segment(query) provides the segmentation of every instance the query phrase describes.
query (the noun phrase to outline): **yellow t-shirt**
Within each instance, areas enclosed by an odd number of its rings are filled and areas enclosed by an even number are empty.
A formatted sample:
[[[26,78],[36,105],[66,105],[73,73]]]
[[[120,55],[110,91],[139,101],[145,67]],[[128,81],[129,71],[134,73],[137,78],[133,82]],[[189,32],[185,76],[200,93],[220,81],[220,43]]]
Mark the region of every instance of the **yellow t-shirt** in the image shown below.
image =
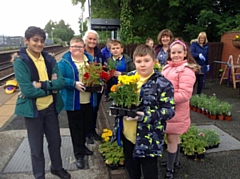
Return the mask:
[[[88,65],[87,61],[88,63],[88,59],[87,58],[84,54],[84,62],[80,62],[76,61],[72,56],[72,59],[75,64],[77,68],[77,69],[81,69],[83,70],[79,71],[79,81],[82,81],[83,77],[83,75],[85,72],[84,68],[84,64]],[[86,104],[90,103],[90,99],[91,93],[89,92],[80,92],[80,104]]]
[[[124,118],[123,121],[123,133],[126,138],[127,139],[133,143],[134,145],[136,142],[136,137],[137,125],[137,121],[129,120],[131,121],[129,121]],[[140,93],[141,88],[143,84],[145,84],[150,77],[151,77],[154,72],[154,70],[148,77],[144,78],[140,78],[140,79],[137,84],[138,86],[138,92]]]
[[[27,53],[34,63],[38,71],[39,76],[39,80],[41,81],[45,81],[49,80],[48,76],[44,59],[41,53],[39,58],[36,58],[27,50],[26,49]],[[42,110],[46,109],[49,105],[53,103],[53,96],[51,95],[47,95],[49,96],[41,97],[37,98],[36,103],[37,108],[38,110]]]

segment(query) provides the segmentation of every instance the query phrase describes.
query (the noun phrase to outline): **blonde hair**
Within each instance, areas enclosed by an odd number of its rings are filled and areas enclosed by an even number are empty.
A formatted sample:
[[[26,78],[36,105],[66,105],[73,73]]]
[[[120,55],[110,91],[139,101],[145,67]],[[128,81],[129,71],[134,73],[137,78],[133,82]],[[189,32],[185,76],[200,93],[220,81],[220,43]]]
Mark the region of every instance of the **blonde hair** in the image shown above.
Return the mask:
[[[207,42],[208,43],[207,35],[206,32],[200,32],[197,39],[198,43],[200,42],[200,37],[204,37],[205,39],[203,44],[204,46]]]

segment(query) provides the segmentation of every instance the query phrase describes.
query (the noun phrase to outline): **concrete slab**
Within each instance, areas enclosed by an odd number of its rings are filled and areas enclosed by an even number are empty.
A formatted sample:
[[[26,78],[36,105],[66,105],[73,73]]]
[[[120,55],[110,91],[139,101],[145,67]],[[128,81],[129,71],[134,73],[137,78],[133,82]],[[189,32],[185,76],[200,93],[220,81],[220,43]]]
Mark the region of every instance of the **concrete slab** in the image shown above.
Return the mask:
[[[239,150],[240,148],[240,141],[234,138],[227,133],[222,130],[218,127],[214,125],[198,125],[197,127],[200,129],[213,129],[217,131],[220,135],[220,144],[218,148],[209,149],[205,152],[209,153],[225,151],[234,150]]]
[[[15,173],[22,172],[20,173],[26,172],[30,172],[32,171],[30,154],[30,150],[27,137],[25,137],[15,153],[12,158],[7,165],[4,170],[3,173]],[[68,170],[77,170],[75,163],[75,158],[73,154],[72,147],[71,138],[69,137],[62,137],[62,145],[61,150],[63,165],[64,168]],[[48,151],[46,139],[44,137],[44,144],[45,164],[45,170],[48,171],[50,170],[51,163]],[[88,161],[88,157],[85,157],[85,168],[83,169],[88,169],[89,167]]]

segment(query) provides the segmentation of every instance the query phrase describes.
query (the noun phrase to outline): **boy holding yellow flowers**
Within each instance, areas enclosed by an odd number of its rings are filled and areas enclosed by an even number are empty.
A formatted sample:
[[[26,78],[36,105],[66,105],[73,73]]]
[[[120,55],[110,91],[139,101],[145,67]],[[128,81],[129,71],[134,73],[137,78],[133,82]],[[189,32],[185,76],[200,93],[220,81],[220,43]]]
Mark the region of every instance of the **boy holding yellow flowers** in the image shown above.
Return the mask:
[[[126,116],[123,117],[119,116],[116,117],[116,124],[113,139],[117,133],[121,132],[121,138],[123,145],[126,168],[131,179],[141,179],[141,171],[142,169],[144,179],[158,179],[157,157],[162,156],[164,132],[166,121],[170,119],[174,116],[174,90],[171,82],[158,72],[154,71],[155,59],[154,50],[150,47],[144,44],[145,45],[139,45],[135,50],[133,55],[136,72],[132,72],[128,75],[134,75],[133,79],[119,76],[119,82],[131,82],[126,80],[138,80],[136,86],[139,96],[139,106],[143,106],[143,111],[137,111],[137,116],[133,118]]]

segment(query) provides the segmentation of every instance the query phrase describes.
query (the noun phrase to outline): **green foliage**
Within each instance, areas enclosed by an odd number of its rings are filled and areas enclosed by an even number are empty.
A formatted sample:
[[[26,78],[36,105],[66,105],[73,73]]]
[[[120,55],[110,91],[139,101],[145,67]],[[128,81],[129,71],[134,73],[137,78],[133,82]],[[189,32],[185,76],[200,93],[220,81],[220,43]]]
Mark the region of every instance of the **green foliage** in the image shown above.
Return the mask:
[[[117,142],[116,141],[112,143],[108,141],[100,144],[98,149],[99,153],[103,154],[102,155],[105,159],[105,163],[108,164],[116,164],[120,163],[123,164],[124,162],[124,160],[123,147],[118,146]]]
[[[57,22],[54,22],[50,20],[46,25],[44,29],[47,33],[49,38],[52,38],[53,35],[54,39],[58,38],[62,40],[63,41],[67,41],[68,43],[73,36],[74,36],[74,32],[70,27],[70,25],[66,24],[65,24],[64,20],[60,20],[57,24]]]

